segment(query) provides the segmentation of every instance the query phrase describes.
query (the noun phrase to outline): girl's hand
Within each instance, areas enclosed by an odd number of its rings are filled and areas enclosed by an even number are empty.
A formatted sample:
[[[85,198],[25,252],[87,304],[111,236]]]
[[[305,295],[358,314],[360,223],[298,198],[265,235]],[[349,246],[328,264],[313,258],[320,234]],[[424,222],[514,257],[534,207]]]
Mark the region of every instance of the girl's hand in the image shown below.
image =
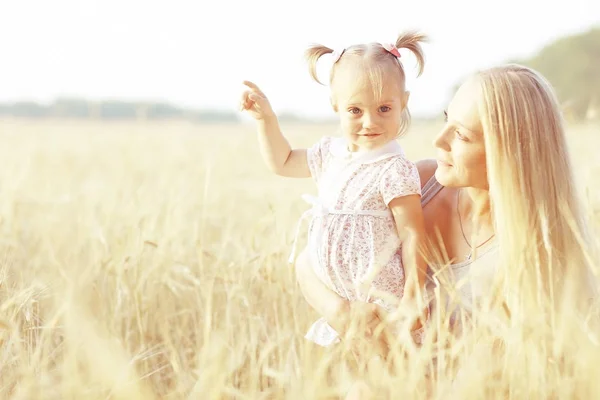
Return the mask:
[[[240,104],[240,111],[247,111],[255,120],[263,120],[275,117],[275,114],[265,94],[261,91],[257,85],[249,81],[244,81],[243,84],[249,88],[243,92]]]

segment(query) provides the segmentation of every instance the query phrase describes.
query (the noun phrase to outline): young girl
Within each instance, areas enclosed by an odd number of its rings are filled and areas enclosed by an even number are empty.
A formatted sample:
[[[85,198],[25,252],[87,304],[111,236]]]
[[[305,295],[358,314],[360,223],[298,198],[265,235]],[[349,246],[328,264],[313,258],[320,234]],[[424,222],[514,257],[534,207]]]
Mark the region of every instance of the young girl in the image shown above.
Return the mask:
[[[304,196],[314,207],[302,216],[311,215],[306,256],[315,272],[329,288],[348,300],[376,303],[389,312],[398,306],[398,300],[415,300],[424,284],[426,266],[420,252],[425,233],[420,202],[420,179],[415,165],[407,159],[397,139],[406,132],[410,118],[407,106],[409,93],[405,88],[405,75],[398,48],[407,48],[417,57],[421,75],[424,63],[421,46],[424,36],[416,33],[406,33],[399,36],[394,44],[356,44],[337,52],[317,44],[306,51],[311,75],[317,82],[316,63],[322,55],[333,53],[333,64],[330,75],[331,101],[334,111],[339,115],[342,135],[338,137],[325,137],[308,149],[292,149],[280,130],[278,120],[265,95],[254,83],[244,81],[248,89],[243,94],[240,107],[256,119],[260,146],[265,161],[272,171],[281,176],[298,178],[313,177],[318,187],[318,197]],[[339,340],[339,334],[322,318],[312,326],[306,337],[319,345],[327,346]],[[291,262],[296,258],[293,250]]]

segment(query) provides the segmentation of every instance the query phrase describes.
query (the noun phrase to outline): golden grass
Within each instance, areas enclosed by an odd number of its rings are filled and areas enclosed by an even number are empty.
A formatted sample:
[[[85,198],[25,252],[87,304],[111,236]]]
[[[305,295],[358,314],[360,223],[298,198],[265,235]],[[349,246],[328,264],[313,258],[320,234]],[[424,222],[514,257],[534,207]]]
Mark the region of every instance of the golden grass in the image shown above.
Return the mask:
[[[313,348],[302,336],[317,316],[304,301],[286,262],[297,218],[306,207],[299,194],[315,190],[312,181],[279,178],[268,173],[259,155],[253,126],[165,124],[30,122],[5,120],[0,123],[0,318],[0,398],[29,399],[143,399],[162,398],[317,399],[335,395],[337,388],[328,377],[346,388],[350,379],[339,354]],[[578,336],[578,365],[554,363],[528,344],[520,344],[513,371],[505,370],[491,380],[488,347],[480,348],[454,384],[442,374],[432,396],[439,398],[490,398],[509,393],[512,398],[599,398],[600,353],[592,339]],[[600,220],[600,161],[595,157],[600,140],[592,126],[572,126],[569,133],[579,177],[595,221]],[[378,383],[387,395],[424,399],[426,382],[419,373],[419,363],[427,358],[426,349],[412,356],[403,374],[380,372]],[[431,138],[440,126],[415,123],[403,143],[410,158],[432,157]],[[309,145],[321,135],[335,133],[334,126],[286,126],[286,133],[295,145]]]

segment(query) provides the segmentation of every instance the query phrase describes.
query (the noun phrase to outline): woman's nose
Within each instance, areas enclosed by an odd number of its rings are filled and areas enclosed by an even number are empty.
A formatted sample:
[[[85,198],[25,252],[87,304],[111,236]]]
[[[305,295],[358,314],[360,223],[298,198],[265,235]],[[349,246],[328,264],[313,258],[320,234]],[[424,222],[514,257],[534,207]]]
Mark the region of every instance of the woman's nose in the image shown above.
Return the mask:
[[[444,150],[450,150],[450,147],[448,141],[448,131],[450,131],[445,126],[444,129],[434,137],[433,142],[433,146]]]

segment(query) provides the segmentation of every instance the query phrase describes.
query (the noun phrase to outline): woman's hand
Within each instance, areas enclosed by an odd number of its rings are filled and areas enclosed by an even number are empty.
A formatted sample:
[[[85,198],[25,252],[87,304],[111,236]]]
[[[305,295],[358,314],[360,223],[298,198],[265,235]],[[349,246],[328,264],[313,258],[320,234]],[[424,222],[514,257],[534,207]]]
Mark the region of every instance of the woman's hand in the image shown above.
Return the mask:
[[[310,263],[307,251],[306,249],[298,255],[295,266],[297,282],[305,299],[311,307],[327,321],[331,327],[339,333],[344,332],[349,315],[350,303],[333,291],[328,288],[318,277],[315,273]]]
[[[351,303],[348,311],[349,319],[344,339],[352,348],[353,352],[362,358],[366,359],[375,356],[386,358],[388,354],[390,341],[392,340],[392,335],[387,325],[387,313],[383,308],[376,304],[358,301]]]
[[[318,277],[311,266],[307,251],[303,250],[298,256],[296,262],[296,278],[305,299],[314,310],[324,318],[331,327],[339,334],[340,338],[346,342],[358,353],[368,352],[370,355],[374,353],[386,357],[390,335],[388,328],[381,324],[388,318],[385,310],[376,304],[359,301],[351,302],[343,298],[326,286]]]

